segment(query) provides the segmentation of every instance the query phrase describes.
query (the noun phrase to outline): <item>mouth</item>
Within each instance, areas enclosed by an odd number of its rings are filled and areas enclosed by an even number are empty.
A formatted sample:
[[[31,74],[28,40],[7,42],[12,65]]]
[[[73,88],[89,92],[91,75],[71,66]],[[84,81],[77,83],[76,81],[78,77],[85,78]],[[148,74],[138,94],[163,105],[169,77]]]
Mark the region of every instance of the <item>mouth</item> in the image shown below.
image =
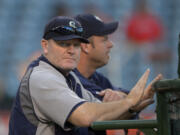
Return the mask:
[[[110,51],[106,51],[108,52],[105,54],[109,55],[110,53]]]
[[[68,62],[75,62],[77,60],[74,58],[66,58],[64,59]]]
[[[108,55],[111,51],[110,48],[109,50],[107,50]]]
[[[74,58],[65,58],[63,59],[72,60],[77,60]]]

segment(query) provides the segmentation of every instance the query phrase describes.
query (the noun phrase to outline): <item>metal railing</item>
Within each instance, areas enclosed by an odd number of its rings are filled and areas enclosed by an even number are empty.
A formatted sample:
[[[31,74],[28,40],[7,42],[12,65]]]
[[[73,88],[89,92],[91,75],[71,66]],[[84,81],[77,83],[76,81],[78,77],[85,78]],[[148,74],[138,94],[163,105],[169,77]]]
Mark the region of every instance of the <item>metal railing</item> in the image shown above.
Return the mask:
[[[180,101],[179,103],[180,97],[180,79],[170,79],[168,80],[162,80],[158,81],[153,84],[153,87],[156,92],[157,103],[156,110],[156,114],[157,118],[154,120],[114,120],[110,121],[94,122],[92,123],[91,128],[95,130],[99,130],[118,129],[140,129],[146,135],[172,135],[173,131],[171,131],[171,127],[173,123],[170,121],[175,118],[170,117],[172,116],[171,108],[170,107],[171,103],[176,104],[178,108],[175,110],[179,110],[176,112],[172,112],[175,113],[180,113]],[[179,57],[178,74],[180,78],[180,40],[179,39],[178,49]],[[173,95],[174,93],[175,97],[171,95]],[[180,120],[180,118],[177,119]],[[180,124],[179,127],[180,129]],[[179,38],[180,39],[180,35]],[[176,96],[177,94],[177,98]]]
[[[170,119],[169,106],[170,100],[169,93],[176,92],[180,92],[180,79],[176,79],[174,80],[165,80],[157,81],[154,85],[154,90],[156,91],[157,95],[157,108],[156,106],[157,119],[155,120],[116,120],[108,121],[96,122],[92,123],[91,128],[95,130],[99,130],[116,129],[139,129],[147,135],[172,135],[171,132],[171,124]]]

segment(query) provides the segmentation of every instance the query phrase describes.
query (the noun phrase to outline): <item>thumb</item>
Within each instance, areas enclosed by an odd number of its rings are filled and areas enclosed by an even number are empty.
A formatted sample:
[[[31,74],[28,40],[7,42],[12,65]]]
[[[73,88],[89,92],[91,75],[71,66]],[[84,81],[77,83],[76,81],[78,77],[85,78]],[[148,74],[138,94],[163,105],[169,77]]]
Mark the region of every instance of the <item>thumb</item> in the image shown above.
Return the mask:
[[[106,91],[104,89],[102,92],[101,90],[98,94],[98,95],[103,96],[104,96]]]

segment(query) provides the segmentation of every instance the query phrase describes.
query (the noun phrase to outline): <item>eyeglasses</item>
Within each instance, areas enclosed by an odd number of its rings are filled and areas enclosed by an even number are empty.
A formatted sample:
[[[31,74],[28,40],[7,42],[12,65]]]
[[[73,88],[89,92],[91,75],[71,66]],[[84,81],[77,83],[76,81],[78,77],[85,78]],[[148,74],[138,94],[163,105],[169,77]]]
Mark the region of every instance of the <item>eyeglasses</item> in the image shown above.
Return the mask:
[[[74,28],[69,26],[58,26],[54,28],[53,28],[47,32],[45,33],[44,37],[49,33],[54,32],[64,35],[68,35],[75,34],[81,36],[82,36],[83,32],[83,28],[81,27]]]
[[[72,43],[73,42],[69,42],[59,41],[54,41],[56,42],[58,46],[64,47],[68,47],[72,45],[75,47],[80,47],[80,42],[76,42],[76,41]]]

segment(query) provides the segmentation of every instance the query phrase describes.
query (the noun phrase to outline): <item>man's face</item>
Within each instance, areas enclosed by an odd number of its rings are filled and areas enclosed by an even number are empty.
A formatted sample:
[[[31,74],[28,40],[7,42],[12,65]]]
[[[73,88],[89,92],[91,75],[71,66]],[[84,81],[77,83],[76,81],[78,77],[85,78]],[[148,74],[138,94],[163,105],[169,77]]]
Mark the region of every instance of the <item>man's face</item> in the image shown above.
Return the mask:
[[[93,36],[91,39],[91,50],[89,54],[89,58],[90,57],[92,61],[96,63],[97,67],[99,67],[103,66],[108,63],[109,58],[109,54],[111,49],[113,46],[112,42],[108,39],[108,36]]]
[[[80,45],[80,41],[79,39],[75,39],[64,41],[55,41],[51,39],[52,40],[42,40],[42,45],[45,56],[47,57],[49,61],[57,67],[62,69],[66,72],[68,72],[73,69],[76,68],[78,62],[80,57],[80,50],[81,52]],[[46,45],[43,45],[44,44]]]

